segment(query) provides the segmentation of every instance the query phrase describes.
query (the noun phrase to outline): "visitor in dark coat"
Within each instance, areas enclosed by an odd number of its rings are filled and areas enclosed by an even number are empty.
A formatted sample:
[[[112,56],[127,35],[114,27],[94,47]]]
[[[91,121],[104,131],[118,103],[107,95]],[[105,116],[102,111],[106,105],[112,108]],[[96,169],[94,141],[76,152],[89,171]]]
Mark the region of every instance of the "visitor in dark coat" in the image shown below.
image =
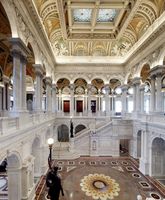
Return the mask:
[[[47,187],[49,188],[48,193],[48,197],[52,200],[59,200],[60,190],[63,196],[64,196],[63,188],[62,187],[61,183],[61,179],[58,175],[57,173],[58,169],[58,167],[54,167],[53,170],[50,171],[47,176],[46,181]]]

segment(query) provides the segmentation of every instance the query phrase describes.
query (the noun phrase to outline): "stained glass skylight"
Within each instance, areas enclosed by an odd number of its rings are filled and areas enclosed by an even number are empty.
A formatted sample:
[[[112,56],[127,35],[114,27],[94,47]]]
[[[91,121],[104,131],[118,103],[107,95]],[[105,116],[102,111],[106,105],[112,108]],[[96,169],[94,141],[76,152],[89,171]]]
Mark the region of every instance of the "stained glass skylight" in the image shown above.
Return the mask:
[[[99,9],[99,11],[97,19],[98,22],[113,22],[117,14],[117,10],[115,9]]]
[[[90,22],[91,20],[92,9],[74,9],[73,12],[73,20],[76,22]]]

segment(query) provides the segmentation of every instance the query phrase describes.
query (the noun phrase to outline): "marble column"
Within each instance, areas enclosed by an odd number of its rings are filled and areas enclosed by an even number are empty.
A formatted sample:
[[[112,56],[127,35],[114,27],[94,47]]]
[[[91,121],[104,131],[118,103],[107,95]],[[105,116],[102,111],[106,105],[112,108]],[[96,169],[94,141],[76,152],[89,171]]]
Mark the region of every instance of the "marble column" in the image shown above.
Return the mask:
[[[3,78],[4,87],[3,88],[3,110],[5,111],[10,109],[10,103],[9,88],[9,79],[10,81],[9,77],[8,77],[4,75]]]
[[[71,100],[70,107],[70,115],[73,116],[74,114],[74,84],[70,84],[70,93],[71,97],[70,95]]]
[[[52,94],[51,93],[52,81],[51,77],[47,77],[45,78],[46,88],[46,110],[47,112],[51,112],[52,110]]]
[[[162,89],[162,81],[161,83],[162,78],[162,74],[157,74],[156,77],[156,112],[163,112],[163,101],[161,89]]]
[[[56,112],[57,111],[56,104],[56,85],[54,84],[52,84],[52,112]]]
[[[151,89],[150,102],[150,112],[154,112],[155,110],[155,75],[153,75],[149,78],[151,78]]]
[[[134,106],[134,112],[139,112],[140,110],[140,102],[141,104],[140,97],[140,92],[139,87],[141,82],[141,78],[139,77],[135,77],[133,80],[133,84],[134,92],[136,93],[133,94]]]
[[[26,109],[27,111],[26,98],[26,68],[27,58],[25,56],[21,56],[21,60],[20,75],[20,83],[21,97],[20,95],[21,99],[21,110],[25,111]]]
[[[25,44],[18,38],[13,38],[9,41],[12,43],[12,47],[13,65],[13,101],[14,99],[13,111],[16,112],[25,111],[26,109],[26,62],[27,56],[29,53],[29,51]]]
[[[59,90],[59,95],[58,99],[59,111],[60,113],[62,110],[62,92],[60,88]]]
[[[141,138],[142,136],[141,143],[141,156],[140,161],[139,168],[142,173],[146,175],[149,175],[149,159],[147,158],[149,158],[148,154],[149,156],[148,148],[148,144],[147,135],[149,135],[149,133],[144,131],[142,131],[142,133]]]
[[[143,83],[140,87],[140,102],[141,100],[140,107],[140,112],[143,113],[144,113],[144,92],[145,86]]]
[[[35,96],[35,111],[41,112],[42,110],[42,89],[43,77],[43,73],[44,71],[42,65],[38,64],[34,64],[33,66],[35,70],[36,77],[36,81]]]
[[[110,115],[110,99],[109,94],[110,90],[109,85],[106,85],[105,88],[105,93],[106,91],[105,96],[105,103],[106,115]]]
[[[122,99],[122,114],[123,116],[126,112],[127,114],[127,95],[128,85],[123,85],[122,87],[121,85],[122,93],[121,97]]]
[[[12,55],[13,53],[13,111],[19,111],[21,108],[21,103],[20,88],[20,67],[21,63],[20,59],[21,55],[20,52],[13,51]]]
[[[91,84],[88,84],[88,115],[92,114],[91,113]]]
[[[150,71],[150,76],[153,77],[154,75],[155,79],[156,92],[156,96],[155,101],[156,99],[155,110],[157,112],[163,112],[163,101],[161,89],[162,89],[162,76],[164,73],[165,69],[165,65],[160,65],[153,67]],[[152,82],[152,79],[151,80]]]

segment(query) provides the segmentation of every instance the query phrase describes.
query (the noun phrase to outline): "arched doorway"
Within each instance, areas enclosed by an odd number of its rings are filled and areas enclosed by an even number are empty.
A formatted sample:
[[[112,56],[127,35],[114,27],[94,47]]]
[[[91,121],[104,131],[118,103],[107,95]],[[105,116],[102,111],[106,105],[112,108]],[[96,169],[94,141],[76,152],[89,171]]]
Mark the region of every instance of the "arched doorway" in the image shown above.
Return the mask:
[[[158,137],[154,139],[152,143],[152,163],[151,161],[152,167],[152,176],[157,177],[157,178],[164,177],[165,175],[165,140],[161,138],[158,138]]]
[[[137,134],[137,158],[140,158],[141,156],[141,144],[142,132],[140,129]]]
[[[69,128],[65,125],[63,124],[59,126],[58,129],[58,141],[61,142],[69,142]]]
[[[41,156],[40,147],[40,140],[38,137],[34,139],[32,146],[32,154],[34,157],[35,158],[34,163],[34,175],[35,177],[40,176],[41,169],[41,165],[40,154]]]
[[[83,130],[83,129],[87,129],[86,128],[84,125],[80,124],[76,126],[75,130],[75,134]]]
[[[8,177],[8,198],[9,200],[16,199],[22,199],[22,184],[21,186],[22,180],[22,164],[20,155],[16,152],[12,152],[8,155],[7,159],[8,167],[7,173]]]

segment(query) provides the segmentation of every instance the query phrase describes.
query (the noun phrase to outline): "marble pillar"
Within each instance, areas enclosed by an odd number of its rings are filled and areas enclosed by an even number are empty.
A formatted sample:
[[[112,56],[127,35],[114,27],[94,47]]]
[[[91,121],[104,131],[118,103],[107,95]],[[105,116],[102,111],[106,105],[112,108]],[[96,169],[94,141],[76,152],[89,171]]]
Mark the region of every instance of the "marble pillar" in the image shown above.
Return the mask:
[[[10,102],[9,87],[9,81],[10,81],[9,77],[8,77],[4,75],[3,76],[3,81],[4,85],[3,90],[3,95],[2,93],[3,97],[3,110],[6,111],[10,109]]]
[[[52,81],[51,77],[47,77],[45,78],[46,88],[46,110],[47,112],[51,112],[52,110],[52,94],[51,93]]]
[[[140,112],[143,113],[144,113],[144,92],[145,86],[146,85],[142,84],[139,89],[140,89],[140,103],[141,101],[140,106]]]
[[[155,75],[153,75],[149,78],[151,78],[151,89],[150,102],[150,112],[154,112],[155,110]]]
[[[56,85],[54,84],[52,84],[52,112],[56,113],[55,112],[57,111],[56,102]]]
[[[35,70],[36,77],[36,81],[35,94],[35,111],[40,112],[42,111],[42,88],[43,78],[43,74],[44,70],[41,64],[34,64],[33,66]]]
[[[13,38],[9,41],[12,43],[12,47],[13,65],[13,97],[14,103],[13,108],[13,112],[25,112],[26,108],[26,65],[27,55],[29,54],[29,50],[20,38]]]
[[[71,94],[70,99],[71,99],[70,106],[70,115],[73,116],[74,114],[74,84],[70,84],[70,96]]]
[[[122,114],[123,116],[126,112],[127,114],[127,95],[128,85],[123,85],[122,87],[121,85],[122,93],[121,97],[122,99]]]

